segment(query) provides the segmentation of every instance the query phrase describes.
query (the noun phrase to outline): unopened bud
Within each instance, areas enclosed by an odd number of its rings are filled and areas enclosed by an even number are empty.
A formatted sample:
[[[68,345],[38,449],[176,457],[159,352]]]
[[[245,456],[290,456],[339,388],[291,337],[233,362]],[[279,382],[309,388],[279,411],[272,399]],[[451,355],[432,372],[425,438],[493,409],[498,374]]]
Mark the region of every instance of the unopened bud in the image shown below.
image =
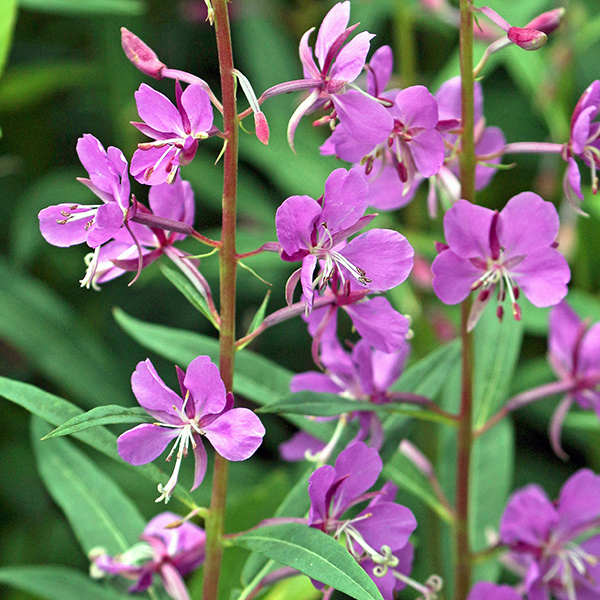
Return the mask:
[[[124,52],[130,61],[143,73],[157,79],[162,79],[162,71],[166,66],[157,57],[153,50],[148,46],[138,37],[122,26],[121,31],[121,41]]]
[[[263,144],[267,145],[269,140],[270,133],[268,123],[264,114],[264,113],[259,111],[259,112],[254,113],[255,128],[256,136]]]
[[[535,18],[526,25],[527,28],[538,30],[548,35],[554,32],[558,28],[565,13],[565,8],[558,8],[553,10],[545,12]]]
[[[439,12],[446,8],[448,4],[446,0],[420,0],[421,5],[427,10],[433,12]]]
[[[529,51],[537,50],[546,44],[547,40],[547,36],[544,32],[534,29],[529,28],[509,27],[507,34],[509,40],[523,49]]]

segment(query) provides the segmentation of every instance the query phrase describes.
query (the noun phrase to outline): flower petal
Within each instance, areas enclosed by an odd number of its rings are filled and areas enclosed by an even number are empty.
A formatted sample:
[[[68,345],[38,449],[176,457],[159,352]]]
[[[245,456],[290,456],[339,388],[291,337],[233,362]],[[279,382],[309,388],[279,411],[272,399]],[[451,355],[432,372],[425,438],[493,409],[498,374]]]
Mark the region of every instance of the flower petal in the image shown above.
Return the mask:
[[[362,177],[356,172],[341,168],[333,171],[329,176],[325,184],[325,192],[323,198],[323,206],[318,225],[326,222],[329,231],[332,235],[353,226],[364,214],[368,205],[368,186]]]
[[[181,431],[177,428],[162,427],[154,424],[141,424],[123,433],[117,440],[118,455],[127,462],[134,465],[140,465],[148,463],[159,457],[166,448],[170,441],[176,438]]]
[[[213,114],[212,107],[208,93],[199,85],[193,84],[187,86],[183,92],[181,98],[181,102],[189,120],[192,134],[204,133],[209,131],[213,123]]]
[[[166,96],[143,83],[138,90],[134,94],[139,116],[144,122],[152,128],[162,132],[171,132],[181,137],[185,137],[185,133],[183,129],[181,115],[175,106]]]
[[[367,72],[367,92],[374,97],[378,97],[382,94],[390,79],[393,69],[393,53],[390,46],[384,45],[375,51],[369,62],[369,68]]]
[[[414,127],[429,129],[434,129],[438,122],[438,106],[434,97],[425,86],[420,85],[416,85],[401,90],[395,97],[394,105],[390,110],[391,115],[400,121],[406,129]]]
[[[468,259],[462,258],[449,249],[441,252],[434,260],[431,266],[431,270],[433,274],[432,284],[434,291],[440,300],[446,304],[456,304],[468,297],[471,292],[471,287],[479,278],[484,273],[480,269],[474,266]]]
[[[440,133],[435,130],[428,130],[420,133],[414,137],[408,144],[416,166],[418,171],[423,177],[427,178],[438,173],[444,162],[445,156],[445,148],[443,139]]]
[[[403,235],[393,230],[377,229],[372,229],[354,238],[339,253],[351,263],[365,272],[367,278],[371,280],[367,285],[369,289],[379,291],[391,289],[406,280],[413,266],[414,250]]]
[[[501,212],[498,222],[498,235],[506,257],[525,255],[545,247],[549,247],[555,241],[559,227],[559,218],[556,209],[552,203],[544,201],[541,197],[532,192],[523,192],[511,198]]]
[[[261,444],[265,429],[257,415],[249,409],[243,408],[236,408],[226,412],[204,428],[206,436],[217,451],[226,459],[232,461],[238,461],[245,460],[254,454],[257,449]]]
[[[209,356],[198,356],[188,366],[184,380],[184,385],[191,394],[194,400],[196,417],[207,414],[217,414],[221,412],[225,406],[226,402],[226,390],[218,368],[211,360]]]
[[[393,309],[388,300],[382,297],[375,297],[366,301],[343,307],[350,317],[354,326],[360,335],[371,345],[384,352],[394,352],[400,349],[404,343],[409,327],[409,322],[405,317]]]
[[[323,19],[319,30],[316,42],[315,53],[320,64],[322,67],[330,47],[335,41],[346,29],[349,21],[350,13],[350,1],[336,3]]]
[[[207,454],[201,439],[201,436],[195,433],[193,435],[196,445],[193,449],[195,462],[194,479],[191,491],[195,490],[202,482],[206,473],[208,460],[207,459]]]
[[[361,32],[341,48],[331,68],[329,75],[329,80],[337,80],[350,82],[357,78],[362,72],[370,46],[370,41],[375,35],[368,32]]]
[[[123,212],[120,206],[117,202],[110,202],[99,207],[95,216],[93,226],[88,230],[87,243],[91,248],[95,248],[113,238],[119,230],[123,227],[124,221],[124,217]]]
[[[465,259],[478,257],[482,258],[491,257],[491,251],[489,241],[490,230],[494,211],[471,203],[465,200],[458,200],[444,216],[444,230],[447,242],[453,252],[459,257]]]
[[[559,514],[541,487],[531,484],[517,491],[511,496],[501,519],[499,531],[501,541],[510,546],[517,546],[522,543],[534,548],[541,548],[556,525],[559,521]]]
[[[309,479],[308,492],[311,502],[309,513],[309,525],[326,520],[328,515],[328,506],[326,506],[326,499],[327,493],[336,478],[336,470],[330,465],[324,465],[313,472]]]
[[[528,254],[522,262],[512,269],[511,273],[525,295],[535,306],[542,307],[551,306],[561,301],[566,295],[568,291],[567,284],[570,279],[570,270],[567,262],[563,255],[555,249],[549,248]]]
[[[379,549],[384,545],[390,546],[393,551],[404,547],[408,542],[410,536],[416,528],[417,522],[412,512],[407,508],[393,502],[385,501],[366,507],[357,517],[357,521],[352,526],[361,533],[365,541],[373,548]]]
[[[581,469],[569,478],[562,488],[558,500],[558,508],[559,520],[554,533],[565,541],[572,540],[586,529],[597,523],[600,516],[600,477],[588,469]]]
[[[276,226],[278,239],[283,249],[289,256],[300,250],[312,247],[311,236],[317,219],[321,213],[322,209],[318,202],[308,196],[293,196],[286,199],[278,209],[276,213]]]
[[[159,421],[175,425],[182,425],[182,420],[178,413],[182,408],[182,401],[181,397],[165,385],[153,366],[149,358],[144,361],[139,362],[131,378],[132,389],[135,396],[141,406],[151,415]]]

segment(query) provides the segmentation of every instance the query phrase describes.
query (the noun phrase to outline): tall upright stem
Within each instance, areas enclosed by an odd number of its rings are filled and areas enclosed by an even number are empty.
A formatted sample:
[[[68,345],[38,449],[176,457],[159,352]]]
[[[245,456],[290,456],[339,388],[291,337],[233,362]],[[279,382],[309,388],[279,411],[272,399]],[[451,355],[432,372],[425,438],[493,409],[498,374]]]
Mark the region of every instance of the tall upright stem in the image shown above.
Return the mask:
[[[227,7],[227,0],[213,0],[215,30],[218,50],[223,106],[223,128],[226,146],[223,159],[224,167],[224,178],[222,204],[222,232],[220,254],[220,356],[219,365],[222,378],[228,391],[232,390],[235,350],[235,308],[236,286],[236,214],[238,159],[238,142],[239,124],[237,114],[235,91],[236,84],[233,72],[233,60],[230,29]],[[228,462],[218,454],[215,454],[212,494],[208,518],[206,522],[206,556],[204,569],[203,600],[217,600],[219,577],[223,548],[222,538],[226,499]]]
[[[461,386],[461,399],[457,440],[456,493],[455,560],[455,589],[454,600],[463,600],[467,597],[471,582],[472,563],[469,536],[469,476],[473,437],[472,423],[473,407],[473,379],[472,375],[473,357],[472,335],[466,331],[471,301],[467,299],[461,308],[462,371]],[[475,198],[474,106],[473,47],[473,22],[470,0],[460,0],[461,21],[460,26],[460,51],[462,123],[462,135],[460,161],[461,198],[474,202]]]

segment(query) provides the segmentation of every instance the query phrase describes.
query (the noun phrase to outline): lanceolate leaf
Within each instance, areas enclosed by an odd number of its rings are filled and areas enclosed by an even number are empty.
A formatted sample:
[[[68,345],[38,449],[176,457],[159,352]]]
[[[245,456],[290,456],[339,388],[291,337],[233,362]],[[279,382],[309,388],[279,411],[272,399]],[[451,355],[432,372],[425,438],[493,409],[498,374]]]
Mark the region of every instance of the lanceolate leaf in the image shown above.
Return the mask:
[[[297,569],[312,578],[336,589],[358,600],[382,600],[381,595],[375,584],[345,548],[329,536],[318,530],[298,523],[262,527],[252,530],[232,540],[234,544],[259,553],[284,565]]]
[[[65,439],[54,439],[43,442],[38,440],[48,431],[48,427],[40,418],[34,418],[32,426],[33,444],[36,452],[39,470],[49,492],[64,512],[84,552],[88,554],[92,548],[99,547],[105,548],[110,555],[123,552],[136,543],[145,525],[145,521],[129,498],[123,493],[113,480],[104,473],[85,455]]]
[[[142,408],[138,407],[130,408],[126,408],[116,405],[110,405],[95,408],[75,417],[64,423],[46,435],[43,439],[73,434],[84,429],[101,425],[131,423],[154,422],[155,420]]]
[[[21,406],[33,414],[39,416],[52,425],[57,426],[61,425],[72,418],[82,415],[83,411],[71,403],[59,397],[44,391],[32,385],[0,377],[0,396]],[[105,455],[130,468],[147,478],[157,483],[164,483],[169,477],[153,464],[134,466],[123,461],[118,455],[116,436],[102,426],[98,426],[74,433],[74,437],[87,444]],[[178,484],[173,495],[185,503],[191,505],[190,495],[182,485]]]
[[[88,574],[64,566],[45,565],[41,566],[13,566],[0,568],[0,583],[20,590],[46,600],[130,600],[131,596],[122,593],[105,585],[97,583],[90,578]]]

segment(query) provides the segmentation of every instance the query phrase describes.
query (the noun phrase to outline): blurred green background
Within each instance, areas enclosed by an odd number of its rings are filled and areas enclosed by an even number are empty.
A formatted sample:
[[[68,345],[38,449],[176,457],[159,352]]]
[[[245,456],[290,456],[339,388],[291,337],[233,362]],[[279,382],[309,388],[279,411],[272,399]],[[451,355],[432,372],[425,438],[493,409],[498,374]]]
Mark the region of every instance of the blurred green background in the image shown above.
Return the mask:
[[[129,288],[129,275],[103,285],[100,293],[78,287],[85,270],[83,245],[61,250],[46,244],[39,233],[37,214],[43,207],[65,201],[87,203],[92,194],[74,178],[85,175],[74,150],[78,137],[91,132],[106,146],[119,146],[129,159],[142,136],[128,122],[137,119],[133,93],[143,81],[173,98],[173,81],[151,81],[128,62],[121,49],[119,27],[125,26],[149,44],[169,67],[190,71],[207,80],[218,94],[218,73],[213,30],[204,20],[206,11],[203,0],[0,0],[0,51],[6,62],[0,85],[0,375],[37,385],[88,409],[98,404],[134,405],[128,379],[137,362],[149,356],[113,320],[115,306],[140,319],[212,335],[210,326],[163,276],[155,263]],[[597,0],[490,0],[489,4],[514,25],[521,26],[540,12],[562,5],[567,9],[567,19],[542,50],[528,54],[513,46],[495,56],[483,73],[486,123],[503,128],[508,141],[549,141],[562,143],[568,140],[570,115],[581,92],[600,74],[600,17]],[[8,402],[0,399],[0,515],[0,565],[63,564],[87,570],[88,564],[63,516],[46,491],[38,475],[29,432],[29,414]],[[239,215],[239,250],[245,252],[275,238],[274,212],[285,198],[294,194],[321,195],[326,176],[341,163],[317,154],[326,133],[303,120],[296,134],[297,157],[287,147],[284,130],[299,97],[291,95],[271,100],[263,106],[271,127],[271,143],[265,148],[251,135],[242,134]],[[582,316],[600,320],[600,202],[586,190],[587,220],[576,216],[563,202],[561,184],[565,164],[560,159],[518,156],[515,169],[500,171],[478,202],[496,208],[520,191],[531,190],[556,203],[563,219],[561,245],[573,269],[571,300]],[[302,77],[296,49],[301,33],[319,23],[333,3],[301,0],[234,0],[231,5],[236,66],[251,80],[258,95],[275,83]],[[351,21],[376,34],[372,49],[386,43],[394,47],[398,85],[425,84],[433,91],[457,72],[457,29],[424,10],[416,0],[354,0]],[[565,428],[564,441],[572,460],[564,465],[550,453],[546,429],[555,401],[546,401],[516,414],[515,487],[536,480],[554,496],[567,475],[584,464],[600,469],[598,424]],[[232,469],[230,530],[246,528],[270,515],[293,482],[298,469],[277,462],[277,447],[294,429],[282,420],[267,418],[267,439],[256,461]],[[458,312],[437,302],[426,283],[414,279],[387,295],[398,310],[413,316],[413,360],[422,357],[451,336]],[[216,139],[203,143],[195,161],[181,172],[195,189],[197,209],[196,228],[218,237],[221,165],[213,165],[220,149]],[[245,331],[268,289],[272,289],[269,310],[284,306],[283,288],[291,267],[270,253],[247,261],[272,287],[240,270],[239,331]],[[313,368],[305,325],[299,319],[270,330],[251,347],[295,372]],[[424,187],[406,209],[379,217],[377,227],[398,227],[427,262],[434,258],[433,240],[443,239],[440,220],[428,219]],[[545,360],[545,311],[525,311],[525,342],[512,388],[516,392],[553,379]],[[155,512],[152,484],[131,479],[129,472],[93,454],[149,519]],[[413,436],[431,457],[436,453],[437,425],[414,426]],[[217,289],[217,257],[202,261],[202,272]],[[167,383],[175,382],[172,365],[154,355],[150,356]],[[439,553],[430,551],[418,569],[427,576],[439,563]],[[8,588],[0,588],[12,600],[36,597]],[[147,190],[134,182],[133,192],[146,203]],[[204,250],[188,241],[182,247],[196,254]],[[416,511],[415,500],[401,498]],[[481,54],[486,44],[479,42],[475,53]],[[421,508],[425,522],[432,516]]]

